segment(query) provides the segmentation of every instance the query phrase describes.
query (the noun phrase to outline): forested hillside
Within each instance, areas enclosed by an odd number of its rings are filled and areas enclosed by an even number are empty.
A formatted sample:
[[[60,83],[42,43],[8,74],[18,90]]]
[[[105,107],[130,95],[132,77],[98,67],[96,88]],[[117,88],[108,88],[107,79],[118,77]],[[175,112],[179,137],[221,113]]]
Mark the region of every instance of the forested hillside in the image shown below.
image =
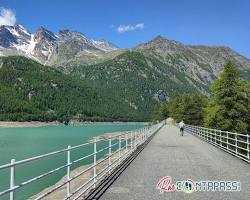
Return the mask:
[[[208,87],[200,83],[189,77],[186,77],[184,73],[168,65],[153,57],[148,57],[139,52],[132,51],[128,51],[112,59],[99,64],[83,66],[74,69],[70,74],[83,80],[87,80],[102,90],[130,104],[134,108],[139,111],[147,113],[149,117],[159,102],[168,100],[170,96],[174,95],[175,93],[179,93],[201,91],[208,92]]]
[[[22,57],[15,56],[11,57],[0,57],[0,120],[19,121],[28,121],[32,120],[47,121],[59,120],[60,121],[66,122],[70,119],[104,121],[109,121],[118,120],[123,121],[146,120],[146,116],[136,110],[127,103],[114,96],[91,85],[87,81],[81,80],[77,80],[50,67],[44,66],[32,60]]]

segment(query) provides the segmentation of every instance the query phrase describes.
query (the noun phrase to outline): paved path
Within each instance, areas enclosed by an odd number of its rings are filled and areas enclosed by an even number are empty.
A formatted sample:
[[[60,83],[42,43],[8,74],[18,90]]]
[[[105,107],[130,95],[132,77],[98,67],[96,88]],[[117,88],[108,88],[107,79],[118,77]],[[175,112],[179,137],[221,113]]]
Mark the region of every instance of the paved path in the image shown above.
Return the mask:
[[[233,199],[242,200],[250,200],[250,165],[243,161],[187,133],[181,138],[179,134],[177,127],[164,126],[148,145],[103,195],[100,200],[164,200],[168,199],[175,200],[189,199],[196,200],[207,200],[205,199],[214,200],[229,200]],[[241,181],[241,192],[196,192],[189,194],[181,192],[170,192],[161,194],[155,187],[159,179],[165,176],[171,176],[174,183],[178,180],[185,180],[190,178],[196,181],[205,180],[234,180]]]

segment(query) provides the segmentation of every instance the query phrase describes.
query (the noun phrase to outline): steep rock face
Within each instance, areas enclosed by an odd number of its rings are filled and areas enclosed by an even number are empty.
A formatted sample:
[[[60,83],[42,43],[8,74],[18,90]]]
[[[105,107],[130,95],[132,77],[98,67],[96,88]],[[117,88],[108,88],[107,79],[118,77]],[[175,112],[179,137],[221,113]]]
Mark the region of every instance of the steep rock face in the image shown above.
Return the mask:
[[[250,69],[250,60],[240,55],[227,47],[211,46],[197,46],[185,45],[176,41],[166,39],[161,36],[158,36],[149,42],[136,47],[135,50],[143,53],[143,54],[152,56],[160,60],[166,64],[171,66],[179,70],[185,72],[186,76],[194,78],[198,82],[207,84],[211,82],[218,74],[221,70],[225,61],[227,60],[231,60],[237,64],[241,70],[245,70]]]
[[[82,54],[86,53],[90,53],[96,51],[102,51],[93,45],[92,40],[89,39],[84,35],[78,32],[74,31],[66,30],[61,30],[63,31],[59,31],[59,36],[58,34],[59,39],[58,46],[58,53],[59,59],[64,59],[62,60],[68,59],[72,59],[77,56],[79,56],[82,52]]]
[[[0,53],[3,55],[10,55],[14,54],[15,55],[24,54],[28,53],[29,49],[29,44],[31,39],[31,35],[23,26],[19,25],[12,26],[8,26],[2,25],[4,26],[0,26]]]
[[[250,60],[239,54],[231,49],[227,47],[215,46],[207,47],[209,46],[188,46],[192,51],[195,54],[199,57],[201,61],[210,65],[211,65],[212,69],[215,73],[218,73],[220,70],[222,65],[224,64],[225,60],[231,60],[235,63],[242,69],[249,69],[250,67]]]
[[[113,50],[118,50],[119,48],[117,46],[110,42],[106,40],[93,40],[93,45],[97,48],[102,50],[106,52],[115,51]]]
[[[8,48],[12,46],[12,45],[17,43],[16,37],[14,37],[8,29],[3,26],[1,26],[0,29],[0,46],[4,48]]]
[[[51,56],[52,56],[56,49],[57,43],[57,39],[58,37],[51,32],[42,27],[38,29],[34,35],[32,35],[31,42],[32,46],[33,44],[33,49],[31,53],[34,57],[38,58],[38,60],[46,61],[50,60]]]

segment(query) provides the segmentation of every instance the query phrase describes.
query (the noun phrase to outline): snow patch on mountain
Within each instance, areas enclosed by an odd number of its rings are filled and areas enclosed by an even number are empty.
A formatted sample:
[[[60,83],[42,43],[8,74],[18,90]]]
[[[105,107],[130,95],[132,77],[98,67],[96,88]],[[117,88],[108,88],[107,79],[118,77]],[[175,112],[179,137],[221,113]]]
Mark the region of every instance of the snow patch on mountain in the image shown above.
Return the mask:
[[[115,45],[108,41],[104,40],[95,40],[87,38],[84,34],[76,31],[66,30],[61,30],[56,34],[42,27],[37,30],[34,34],[30,33],[26,28],[21,25],[8,26],[4,25],[0,27],[0,49],[1,55],[8,55],[4,52],[11,52],[11,55],[15,54],[20,55],[24,55],[28,57],[34,58],[39,61],[43,63],[48,63],[51,59],[56,60],[73,58],[78,55],[81,55],[81,52],[86,55],[86,53],[90,55],[98,56],[97,51],[107,53],[118,49]]]

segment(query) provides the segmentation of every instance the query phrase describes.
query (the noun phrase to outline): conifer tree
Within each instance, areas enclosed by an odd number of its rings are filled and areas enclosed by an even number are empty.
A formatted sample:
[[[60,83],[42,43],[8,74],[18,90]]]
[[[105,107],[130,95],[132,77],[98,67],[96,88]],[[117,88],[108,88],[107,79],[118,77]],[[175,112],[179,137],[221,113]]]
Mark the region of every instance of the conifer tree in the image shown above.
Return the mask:
[[[216,128],[223,130],[233,131],[237,131],[239,132],[248,130],[248,121],[247,117],[249,112],[249,84],[246,82],[240,79],[238,70],[236,65],[230,61],[227,61],[224,66],[224,69],[217,80],[212,84],[211,91],[211,97],[205,109],[205,126]]]

